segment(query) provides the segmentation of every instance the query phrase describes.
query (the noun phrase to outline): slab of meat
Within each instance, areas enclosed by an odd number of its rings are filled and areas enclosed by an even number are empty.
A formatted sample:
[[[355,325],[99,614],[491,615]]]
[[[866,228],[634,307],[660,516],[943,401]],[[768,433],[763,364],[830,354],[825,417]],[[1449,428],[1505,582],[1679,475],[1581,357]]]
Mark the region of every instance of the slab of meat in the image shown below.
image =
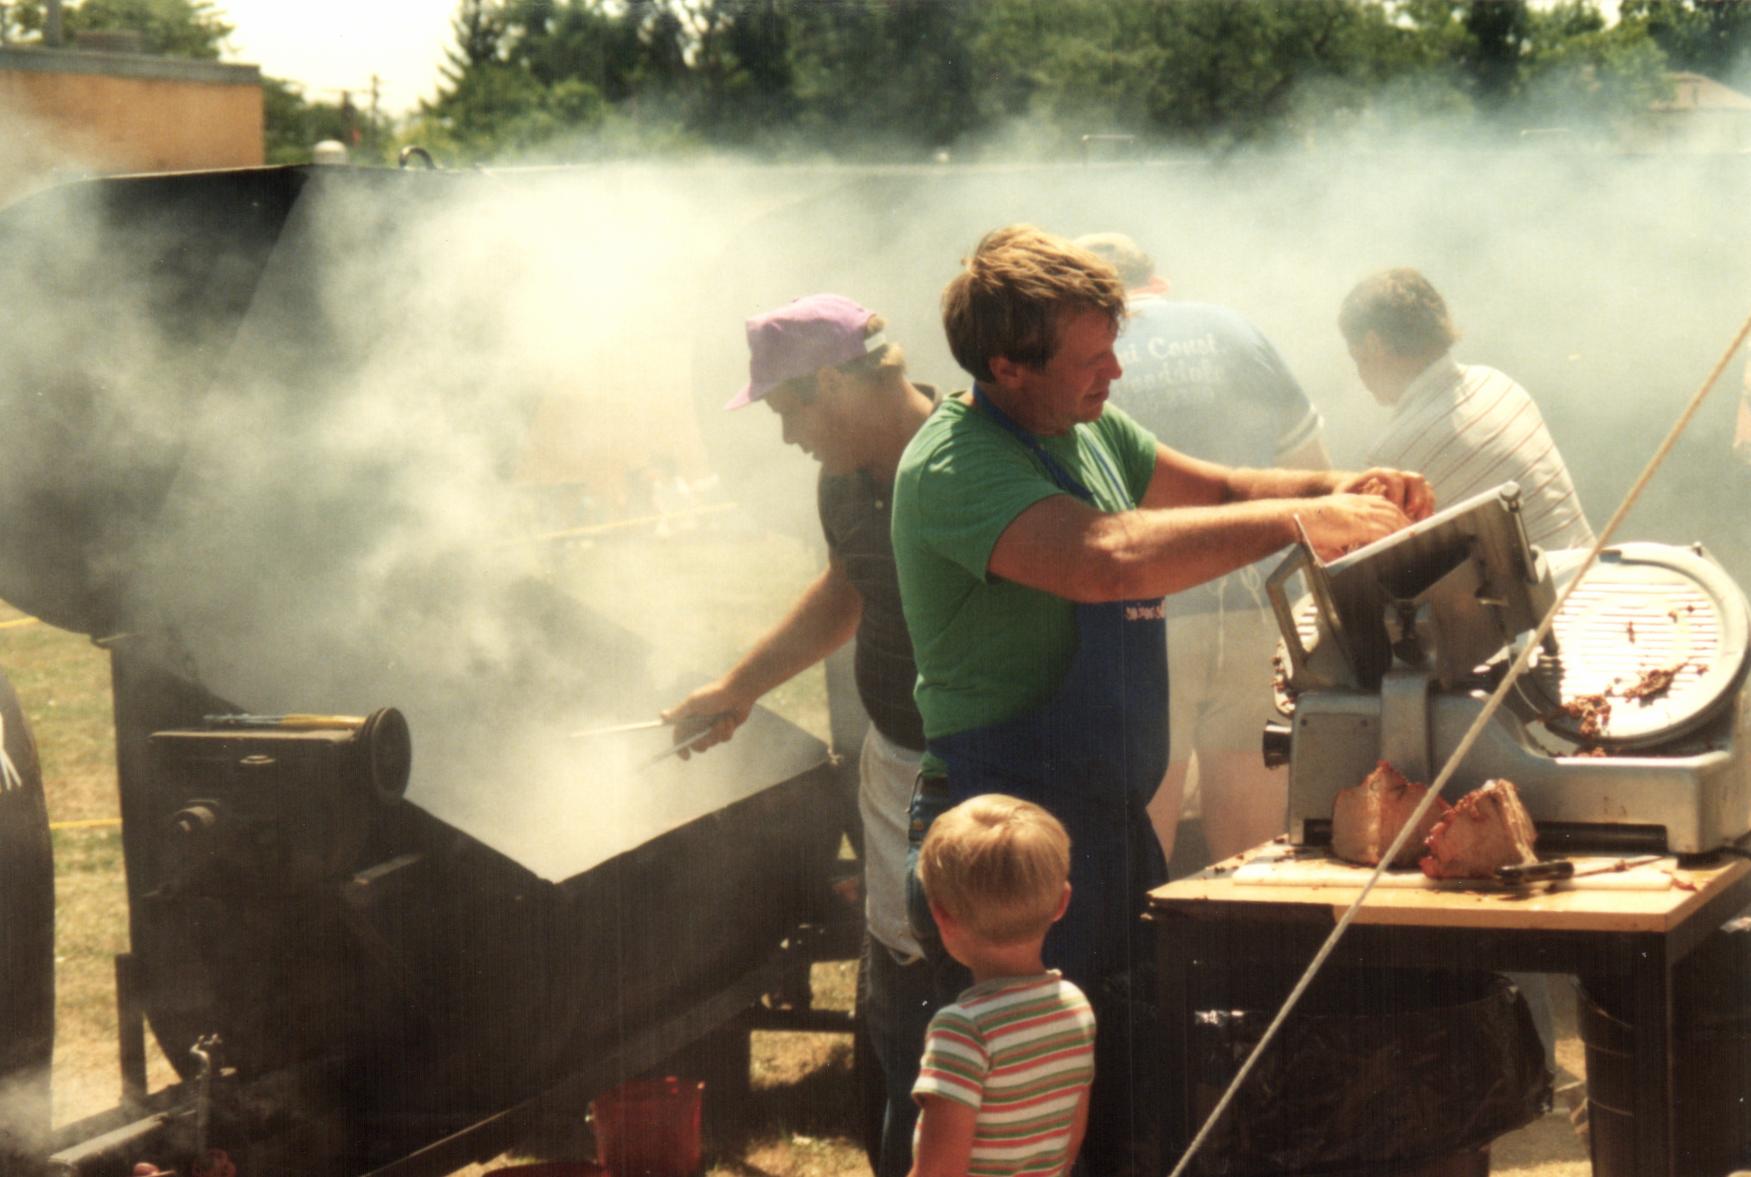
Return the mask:
[[[1490,781],[1461,798],[1426,837],[1427,855],[1419,862],[1424,873],[1433,879],[1492,878],[1497,867],[1535,861],[1536,830],[1513,784],[1504,778]]]
[[[1426,786],[1410,781],[1383,760],[1360,784],[1340,791],[1334,801],[1332,821],[1332,853],[1345,861],[1371,866],[1377,863],[1426,794]],[[1423,840],[1449,808],[1446,803],[1438,798],[1425,814],[1415,834],[1408,838],[1391,865],[1410,866],[1423,851]]]

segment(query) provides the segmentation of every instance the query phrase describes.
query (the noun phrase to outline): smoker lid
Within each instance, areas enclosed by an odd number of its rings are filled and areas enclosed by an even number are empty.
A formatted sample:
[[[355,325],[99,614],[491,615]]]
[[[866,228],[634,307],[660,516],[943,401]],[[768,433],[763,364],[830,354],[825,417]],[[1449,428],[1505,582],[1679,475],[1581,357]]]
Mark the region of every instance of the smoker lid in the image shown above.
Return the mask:
[[[1745,596],[1719,566],[1699,549],[1633,542],[1606,550],[1559,613],[1553,629],[1560,650],[1555,658],[1540,654],[1526,680],[1536,705],[1548,707],[1547,726],[1569,739],[1624,750],[1654,745],[1684,735],[1706,722],[1735,693],[1745,677],[1750,620]],[[1582,736],[1580,719],[1559,708],[1589,696],[1602,696],[1612,707],[1598,733]],[[1552,553],[1553,574],[1560,590],[1572,579],[1584,552]],[[1650,672],[1675,671],[1670,686],[1639,700],[1626,695]]]

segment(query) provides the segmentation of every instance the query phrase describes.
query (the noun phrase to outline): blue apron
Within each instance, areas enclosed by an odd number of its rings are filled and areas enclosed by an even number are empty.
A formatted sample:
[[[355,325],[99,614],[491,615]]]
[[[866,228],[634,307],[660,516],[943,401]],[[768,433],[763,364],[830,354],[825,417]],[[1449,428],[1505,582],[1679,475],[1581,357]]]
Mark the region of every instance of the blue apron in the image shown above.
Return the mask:
[[[1044,944],[1044,963],[1087,989],[1100,978],[1132,966],[1145,892],[1166,880],[1166,864],[1145,810],[1168,764],[1168,684],[1163,606],[1160,598],[1076,606],[1077,646],[1070,668],[1055,694],[1039,708],[993,724],[928,740],[929,750],[946,765],[946,778],[922,778],[911,807],[912,861],[931,820],[953,805],[981,793],[1005,792],[1042,805],[1065,825],[1072,841],[1071,904]],[[1096,498],[1082,483],[974,385],[975,404],[1038,458],[1055,484],[1093,506]],[[909,880],[914,927],[935,933],[915,877]],[[1094,450],[1104,476],[1123,500],[1132,498],[1105,454]]]

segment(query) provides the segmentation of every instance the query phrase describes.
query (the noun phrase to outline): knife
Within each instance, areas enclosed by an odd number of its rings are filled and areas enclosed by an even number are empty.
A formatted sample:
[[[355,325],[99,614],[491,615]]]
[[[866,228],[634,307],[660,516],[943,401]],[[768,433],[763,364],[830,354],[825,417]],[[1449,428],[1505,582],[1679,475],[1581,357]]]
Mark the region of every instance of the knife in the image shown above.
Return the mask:
[[[1494,873],[1497,880],[1510,884],[1528,883],[1542,881],[1559,881],[1582,877],[1624,872],[1661,861],[1662,856],[1657,854],[1636,858],[1621,858],[1604,865],[1578,871],[1571,860],[1547,860],[1530,863],[1499,867]]]

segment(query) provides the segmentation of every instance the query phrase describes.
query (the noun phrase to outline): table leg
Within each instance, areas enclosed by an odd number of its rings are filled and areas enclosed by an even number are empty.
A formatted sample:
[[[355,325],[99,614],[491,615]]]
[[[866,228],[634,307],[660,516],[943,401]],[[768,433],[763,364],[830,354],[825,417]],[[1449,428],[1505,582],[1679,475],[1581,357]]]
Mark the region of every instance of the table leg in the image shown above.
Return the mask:
[[[1632,975],[1634,1040],[1632,1071],[1634,1078],[1635,1173],[1673,1177],[1676,1169],[1673,1153],[1676,1147],[1672,1048],[1673,1018],[1670,965],[1663,936],[1638,936]]]
[[[1156,929],[1163,1038],[1170,1073],[1168,1103],[1164,1120],[1164,1165],[1176,1164],[1189,1142],[1192,1126],[1191,1023],[1193,1014],[1190,981],[1192,958],[1188,921],[1173,915],[1161,919]]]

